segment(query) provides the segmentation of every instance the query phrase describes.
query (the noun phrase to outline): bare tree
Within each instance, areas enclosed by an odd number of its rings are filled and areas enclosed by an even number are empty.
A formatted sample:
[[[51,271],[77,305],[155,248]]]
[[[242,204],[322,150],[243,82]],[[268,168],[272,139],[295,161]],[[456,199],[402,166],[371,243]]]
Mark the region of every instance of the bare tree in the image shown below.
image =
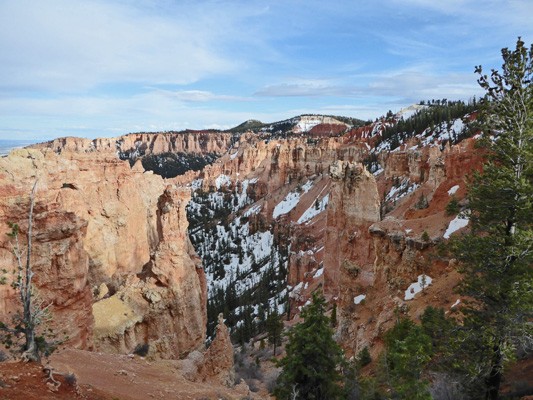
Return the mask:
[[[18,292],[22,305],[22,313],[18,312],[12,317],[12,327],[3,322],[0,322],[0,340],[9,348],[15,345],[20,346],[19,353],[24,361],[41,362],[41,355],[49,355],[55,347],[46,341],[49,332],[38,334],[37,327],[48,323],[51,319],[50,304],[46,305],[44,301],[38,296],[32,283],[33,273],[31,261],[33,216],[36,190],[38,180],[36,176],[30,195],[30,207],[28,219],[27,246],[21,245],[19,241],[19,225],[10,222],[9,225],[12,231],[8,235],[11,239],[12,251],[16,259],[16,267],[11,274],[3,268],[0,283],[4,284],[9,280],[13,288]],[[21,341],[23,335],[25,341]]]

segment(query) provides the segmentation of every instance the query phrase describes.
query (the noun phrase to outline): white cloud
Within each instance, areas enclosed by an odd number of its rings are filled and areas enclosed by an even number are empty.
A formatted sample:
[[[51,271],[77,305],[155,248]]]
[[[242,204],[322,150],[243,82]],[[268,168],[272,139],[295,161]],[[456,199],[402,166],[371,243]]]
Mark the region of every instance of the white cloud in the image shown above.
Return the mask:
[[[60,0],[19,0],[1,2],[0,11],[0,89],[13,91],[23,89],[28,90],[43,89],[58,92],[74,92],[113,82],[137,82],[187,84],[202,78],[237,71],[245,64],[237,60],[226,45],[234,39],[238,44],[247,38],[236,39],[235,29],[231,27],[252,12],[248,7],[241,7],[233,13],[228,12],[224,4],[210,3],[209,9],[203,4],[160,2],[167,7],[160,8],[150,7],[154,3],[146,1]]]
[[[371,79],[367,76],[363,78],[369,80],[365,86],[351,84],[339,85],[321,79],[315,83],[302,83],[294,81],[265,87],[256,92],[255,96],[266,97],[332,97],[363,98],[371,96],[381,96],[385,98],[396,98],[403,102],[416,102],[434,98],[467,99],[474,95],[481,93],[474,74],[447,74],[435,75],[428,73],[433,69],[431,67],[408,69],[380,75],[376,75]],[[354,80],[361,81],[357,76]]]
[[[289,111],[275,113],[230,110],[202,107],[179,101],[163,93],[154,91],[127,97],[109,97],[68,95],[50,99],[38,99],[21,97],[0,99],[0,139],[26,138],[49,139],[56,137],[76,135],[89,138],[118,136],[132,132],[147,131],[159,131],[193,129],[227,129],[249,119],[260,119],[268,122],[282,119],[292,116]],[[32,128],[36,124],[38,129]]]
[[[32,133],[39,137],[77,134],[90,137],[115,135],[136,131],[235,126],[248,118],[270,122],[310,112],[373,118],[419,101],[435,98],[464,99],[480,93],[473,70],[475,64],[482,64],[486,72],[501,65],[500,48],[506,46],[512,48],[519,34],[529,44],[533,39],[533,2],[529,0],[378,0],[370,2],[323,1],[319,0],[269,1],[267,8],[261,0],[197,0],[0,0],[0,138],[10,138]]]
[[[225,95],[220,95],[214,94],[208,91],[193,90],[185,91],[175,91],[156,89],[156,92],[163,95],[180,101],[187,102],[194,102],[192,103],[214,101],[231,102],[258,101],[257,98],[241,96]]]

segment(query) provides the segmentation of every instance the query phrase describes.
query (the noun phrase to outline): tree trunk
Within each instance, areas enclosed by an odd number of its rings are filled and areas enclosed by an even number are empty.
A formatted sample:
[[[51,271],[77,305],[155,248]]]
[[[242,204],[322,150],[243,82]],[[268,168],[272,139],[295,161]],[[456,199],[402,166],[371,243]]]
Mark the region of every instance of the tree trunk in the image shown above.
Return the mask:
[[[499,394],[502,377],[502,367],[503,357],[500,346],[495,346],[494,351],[493,359],[491,365],[491,370],[489,376],[485,380],[486,387],[486,391],[485,400],[499,400]]]
[[[21,357],[24,361],[32,362],[41,363],[41,360],[35,338],[35,332],[34,328],[30,328],[25,330],[26,348],[24,352]]]

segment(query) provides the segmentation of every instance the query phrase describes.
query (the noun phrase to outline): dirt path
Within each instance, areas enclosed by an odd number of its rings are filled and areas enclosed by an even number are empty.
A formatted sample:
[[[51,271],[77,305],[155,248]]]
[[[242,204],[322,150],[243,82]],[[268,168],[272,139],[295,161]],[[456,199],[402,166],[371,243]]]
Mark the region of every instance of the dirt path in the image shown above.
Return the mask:
[[[56,371],[64,373],[74,373],[79,383],[111,395],[110,399],[117,398],[121,400],[172,399],[188,400],[213,399],[225,398],[230,399],[241,399],[248,396],[249,392],[241,386],[231,389],[220,385],[216,385],[205,382],[192,382],[185,379],[180,372],[182,361],[162,360],[151,362],[144,360],[137,356],[113,355],[68,349],[58,354],[54,354],[50,363]]]

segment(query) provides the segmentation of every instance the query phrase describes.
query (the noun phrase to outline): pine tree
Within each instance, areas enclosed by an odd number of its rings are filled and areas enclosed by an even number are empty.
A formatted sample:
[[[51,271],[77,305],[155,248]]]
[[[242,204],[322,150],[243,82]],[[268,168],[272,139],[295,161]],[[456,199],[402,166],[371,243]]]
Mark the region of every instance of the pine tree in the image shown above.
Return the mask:
[[[277,399],[316,400],[334,400],[342,397],[343,389],[340,385],[342,378],[337,368],[343,363],[343,353],[340,347],[333,339],[333,332],[328,318],[325,314],[325,301],[323,297],[315,292],[312,298],[312,304],[302,310],[303,322],[297,324],[289,334],[289,342],[286,347],[286,356],[280,360],[279,365],[284,368],[278,379],[277,386],[274,392]]]
[[[284,327],[282,316],[276,311],[278,310],[273,310],[267,318],[266,323],[267,336],[269,344],[273,346],[274,350],[274,357],[276,357],[276,349],[281,343],[283,327]]]
[[[333,303],[333,307],[330,318],[330,323],[332,328],[335,329],[335,326],[336,328],[338,322],[337,317],[337,303]]]
[[[460,206],[459,202],[456,197],[454,193],[452,196],[452,198],[448,204],[446,206],[446,212],[450,215],[454,215],[458,214],[460,210]]]
[[[476,72],[482,75],[478,81],[486,91],[481,117],[484,137],[480,144],[486,149],[486,161],[481,172],[472,173],[468,187],[467,214],[470,218],[470,232],[450,242],[453,257],[457,259],[462,278],[457,291],[467,298],[460,309],[463,324],[452,342],[455,346],[456,366],[466,365],[466,372],[472,379],[470,384],[479,383],[485,399],[498,400],[503,369],[513,357],[520,340],[533,335],[531,319],[533,311],[533,88],[531,81],[533,70],[533,46],[528,50],[519,38],[514,52],[504,48],[502,52],[504,63],[501,72],[493,71],[490,79],[482,73],[482,67],[476,67]]]
[[[368,346],[365,346],[358,355],[357,358],[357,365],[361,368],[371,363],[372,361],[371,355]]]

